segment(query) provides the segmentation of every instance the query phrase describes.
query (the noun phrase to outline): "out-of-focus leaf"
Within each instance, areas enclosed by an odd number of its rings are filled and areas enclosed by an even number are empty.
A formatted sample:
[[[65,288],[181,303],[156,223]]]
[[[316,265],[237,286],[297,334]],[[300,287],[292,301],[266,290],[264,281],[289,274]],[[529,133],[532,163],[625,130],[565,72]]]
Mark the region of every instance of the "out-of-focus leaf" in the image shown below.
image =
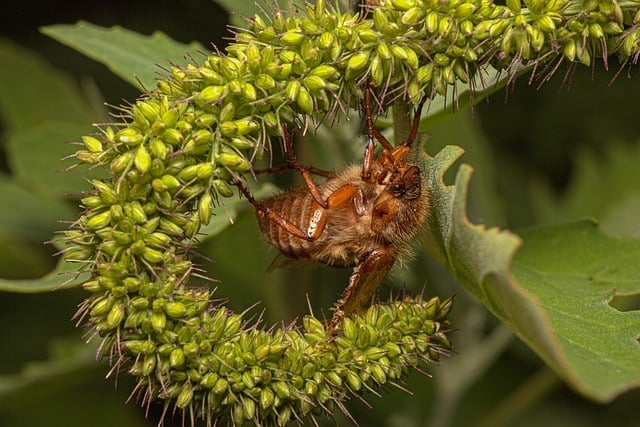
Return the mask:
[[[96,365],[95,356],[95,348],[74,340],[52,341],[51,348],[51,354],[49,360],[29,363],[25,365],[20,373],[0,376],[0,407],[5,406],[7,400],[19,398],[19,393],[27,393],[31,389],[43,383],[60,384],[61,379],[68,383],[72,375],[81,379],[84,370]]]
[[[640,334],[640,312],[620,313],[607,305],[615,290],[619,293],[634,294],[640,291],[640,241],[605,237],[593,224],[581,223],[562,227],[537,229],[523,233],[525,246],[516,254],[523,241],[520,237],[508,232],[471,224],[466,217],[467,189],[472,169],[466,165],[460,166],[454,186],[443,185],[442,177],[447,168],[462,152],[454,147],[447,147],[427,162],[427,184],[431,191],[432,209],[429,223],[431,232],[425,246],[450,272],[496,316],[503,321],[571,386],[589,398],[603,402],[608,401],[624,391],[640,384],[640,346],[636,339]]]
[[[27,130],[16,133],[9,138],[7,146],[9,162],[16,179],[20,184],[41,194],[62,199],[71,194],[78,194],[89,187],[87,183],[87,178],[95,178],[105,173],[96,169],[89,171],[85,168],[77,168],[83,175],[73,172],[65,172],[60,170],[73,164],[74,158],[64,163],[61,159],[72,154],[78,150],[78,146],[67,143],[69,141],[79,141],[81,135],[91,133],[91,128],[86,124],[63,123],[48,121]]]
[[[79,285],[88,280],[88,274],[78,272],[79,264],[70,263],[60,259],[55,269],[40,278],[25,280],[12,280],[0,279],[0,291],[20,293],[40,293],[71,288]]]
[[[17,184],[7,176],[0,174],[0,200],[2,200],[2,208],[0,208],[0,234],[18,236],[32,242],[43,242],[51,237],[53,231],[62,228],[58,221],[73,219],[75,212],[71,205],[66,203],[59,199],[35,193]]]
[[[601,222],[603,230],[622,236],[638,236],[638,216],[634,214],[640,214],[637,201],[640,196],[640,144],[624,144],[612,142],[603,146],[604,154],[598,154],[586,148],[575,157],[575,169],[569,185],[562,196],[554,196],[550,190],[540,185],[534,188],[533,195],[535,212],[541,223],[561,223],[587,217],[597,218]]]
[[[303,8],[305,3],[304,0],[274,0],[267,3],[265,2],[226,0],[214,0],[230,13],[230,24],[237,27],[247,27],[247,20],[259,12],[261,7],[267,10],[276,10],[277,7],[288,11]]]
[[[98,114],[86,101],[70,78],[52,67],[32,51],[23,48],[9,41],[0,39],[0,113],[4,122],[11,131],[18,131],[30,128],[43,122],[52,120],[88,124],[95,121]]]
[[[56,25],[44,27],[40,30],[45,34],[103,64],[124,80],[140,89],[149,89],[154,88],[157,78],[166,74],[161,67],[166,67],[171,63],[182,65],[192,62],[189,58],[201,58],[206,49],[196,42],[187,45],[174,41],[162,32],[154,32],[150,37],[116,26],[107,29],[84,21],[72,25]]]

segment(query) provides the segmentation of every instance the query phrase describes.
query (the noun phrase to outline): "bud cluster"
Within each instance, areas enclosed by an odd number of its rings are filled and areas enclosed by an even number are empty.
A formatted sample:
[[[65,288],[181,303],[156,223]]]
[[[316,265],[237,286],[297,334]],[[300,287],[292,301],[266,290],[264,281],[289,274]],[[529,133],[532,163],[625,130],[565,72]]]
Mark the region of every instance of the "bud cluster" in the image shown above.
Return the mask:
[[[341,334],[333,339],[318,320],[306,317],[303,330],[280,328],[266,332],[247,325],[240,316],[210,302],[211,292],[186,287],[193,268],[189,254],[201,226],[208,224],[218,198],[233,196],[233,184],[269,146],[269,138],[282,135],[282,125],[302,125],[361,103],[363,82],[370,81],[376,87],[383,106],[390,102],[386,95],[415,100],[446,93],[449,86],[468,81],[489,64],[513,73],[535,61],[559,57],[589,66],[595,56],[616,52],[622,61],[636,62],[640,53],[640,14],[637,1],[624,4],[613,0],[588,0],[577,5],[567,0],[527,0],[508,0],[504,6],[485,0],[368,0],[367,7],[357,13],[343,12],[321,0],[297,16],[278,11],[271,17],[254,16],[249,29],[237,33],[225,53],[212,54],[199,63],[172,68],[171,75],[133,104],[120,108],[121,123],[102,127],[98,135],[84,137],[76,158],[83,163],[108,169],[109,179],[92,181],[93,188],[81,200],[84,212],[66,233],[66,260],[80,263],[91,276],[82,286],[92,294],[79,311],[104,339],[103,350],[118,367],[128,366],[147,400],[160,398],[194,416],[210,420],[226,415],[239,425],[245,420],[279,424],[340,407],[347,391],[355,392],[391,381],[421,361],[432,361],[449,348],[445,318],[451,302],[409,300],[373,307],[363,315],[345,320]]]

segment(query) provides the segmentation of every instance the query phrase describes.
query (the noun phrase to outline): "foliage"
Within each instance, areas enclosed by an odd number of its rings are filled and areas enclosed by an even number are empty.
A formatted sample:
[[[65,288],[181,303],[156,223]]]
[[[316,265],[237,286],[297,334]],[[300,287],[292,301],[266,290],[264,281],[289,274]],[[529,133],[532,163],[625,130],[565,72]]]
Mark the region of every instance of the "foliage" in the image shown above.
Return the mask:
[[[617,54],[624,62],[637,59],[638,25],[626,15],[637,6],[612,2],[528,4],[529,10],[508,1],[507,7],[475,2],[433,5],[415,1],[388,1],[375,8],[370,19],[362,15],[325,10],[323,2],[295,16],[275,15],[270,25],[255,17],[250,30],[238,33],[225,54],[217,53],[178,65],[137,103],[119,109],[123,122],[102,127],[100,135],[85,136],[77,160],[110,171],[110,178],[91,177],[92,188],[80,199],[85,211],[65,235],[72,244],[65,258],[83,262],[85,275],[72,281],[95,294],[81,308],[104,338],[101,353],[136,376],[147,401],[157,395],[185,411],[190,419],[226,414],[239,424],[245,418],[278,423],[344,403],[339,388],[345,382],[352,393],[395,378],[415,363],[413,351],[432,361],[449,346],[444,319],[450,304],[441,309],[439,299],[377,305],[345,327],[344,338],[328,351],[337,361],[356,358],[355,347],[375,361],[393,355],[399,359],[370,365],[337,365],[311,352],[328,339],[319,322],[307,317],[303,332],[283,327],[264,333],[226,309],[208,302],[212,293],[184,287],[194,268],[188,257],[191,239],[220,218],[222,199],[232,195],[230,184],[264,153],[270,151],[267,135],[279,136],[281,123],[295,123],[304,128],[358,104],[363,79],[370,78],[379,86],[378,97],[384,106],[403,98],[448,96],[460,80],[471,83],[491,66],[507,71],[503,83],[527,67],[536,69],[561,58],[589,66],[597,55]],[[453,187],[444,183],[445,172],[462,152],[449,146],[430,159],[425,169],[433,206],[425,249],[576,390],[598,401],[608,401],[638,382],[637,312],[622,313],[607,305],[616,291],[629,296],[638,292],[638,270],[632,260],[639,247],[636,240],[606,237],[591,223],[531,229],[515,234],[473,225],[466,219],[470,167],[460,166]],[[161,35],[144,41],[122,29],[105,30],[82,24],[75,27],[50,27],[46,32],[89,53],[131,80],[135,74],[148,89],[153,63],[165,60],[160,55],[138,70],[126,57],[187,51]],[[59,199],[63,185],[39,187],[50,178],[32,176],[39,158],[24,154],[55,130],[47,126],[17,135],[12,160],[19,184]],[[50,280],[30,283],[3,282],[4,290],[40,291],[60,284]],[[128,49],[94,50],[92,42],[103,42],[117,36]],[[36,218],[32,215],[10,215],[31,225]],[[25,204],[12,207],[31,213],[26,194]],[[16,129],[20,120],[32,114],[16,114]],[[284,348],[299,350],[282,358]],[[77,192],[83,184],[71,184],[70,189]],[[607,340],[597,336],[606,327]],[[294,366],[305,357],[308,365]],[[386,324],[395,332],[383,332]],[[418,330],[405,328],[416,323]]]

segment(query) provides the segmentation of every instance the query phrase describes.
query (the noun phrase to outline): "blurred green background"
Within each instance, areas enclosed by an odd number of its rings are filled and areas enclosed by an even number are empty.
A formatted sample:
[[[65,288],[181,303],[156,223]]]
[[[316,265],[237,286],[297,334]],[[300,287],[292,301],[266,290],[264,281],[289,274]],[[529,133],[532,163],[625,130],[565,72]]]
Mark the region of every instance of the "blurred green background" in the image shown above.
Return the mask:
[[[109,121],[104,103],[118,105],[139,95],[139,90],[120,80],[104,67],[38,32],[39,26],[84,20],[103,26],[119,25],[147,35],[159,29],[178,41],[223,45],[229,14],[217,3],[202,0],[150,2],[133,0],[95,3],[26,1],[0,14],[0,227],[0,279],[26,280],[41,277],[55,267],[54,246],[44,244],[76,214],[77,199],[64,193],[80,193],[86,172],[56,173],[72,163],[58,160],[74,150],[68,143],[91,131],[90,123]],[[551,81],[538,88],[539,79],[521,78],[468,111],[463,111],[431,128],[427,149],[432,154],[448,143],[463,146],[467,153],[462,160],[474,166],[469,215],[473,222],[512,228],[595,217],[609,233],[640,238],[640,154],[638,128],[639,68],[625,68],[610,86],[620,64],[610,63],[608,72],[600,63],[589,70],[560,67]],[[380,292],[380,296],[406,291],[457,297],[453,317],[456,355],[430,370],[433,378],[413,373],[404,385],[413,395],[392,387],[381,397],[367,396],[371,408],[354,399],[348,406],[361,426],[499,426],[561,426],[640,425],[636,407],[640,393],[633,390],[607,405],[590,403],[562,384],[527,347],[516,339],[427,256],[420,253],[409,267],[395,271]],[[133,386],[125,374],[105,380],[108,364],[95,362],[95,346],[70,319],[85,296],[80,288],[50,293],[1,293],[0,301],[0,426],[156,426],[163,407],[140,408],[136,402],[125,403]],[[307,266],[265,273],[274,254],[261,239],[252,212],[244,206],[233,226],[201,245],[202,263],[218,281],[218,295],[239,312],[260,301],[251,311],[268,323],[292,321],[312,308],[316,314],[326,311],[346,283],[349,271]],[[323,144],[300,144],[300,157],[320,167],[337,168],[358,158],[362,145],[357,120],[315,137]],[[615,303],[624,310],[637,306],[637,302],[626,298]],[[285,174],[277,183],[286,188],[293,179]],[[337,413],[335,422],[346,426],[350,422]],[[182,425],[183,420],[176,416],[165,424]]]

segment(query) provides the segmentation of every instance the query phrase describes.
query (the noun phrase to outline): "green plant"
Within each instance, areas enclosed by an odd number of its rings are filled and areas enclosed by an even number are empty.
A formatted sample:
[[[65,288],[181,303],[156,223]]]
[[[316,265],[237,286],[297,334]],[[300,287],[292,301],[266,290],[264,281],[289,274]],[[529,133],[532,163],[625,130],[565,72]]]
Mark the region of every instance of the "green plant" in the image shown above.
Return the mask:
[[[252,161],[269,148],[268,135],[279,135],[282,122],[306,127],[358,104],[364,78],[379,85],[383,106],[394,101],[394,124],[399,134],[406,125],[400,111],[423,95],[444,96],[459,84],[496,70],[508,71],[503,83],[525,69],[536,69],[562,59],[588,65],[598,56],[618,55],[624,62],[637,59],[639,32],[636,20],[624,13],[636,13],[636,6],[607,1],[579,4],[556,2],[500,6],[485,2],[437,3],[414,1],[382,1],[369,15],[327,9],[322,1],[297,15],[275,14],[270,25],[256,17],[250,30],[238,33],[225,54],[214,54],[171,69],[172,77],[162,80],[133,105],[122,107],[122,123],[102,127],[100,135],[83,137],[84,147],[75,153],[80,162],[110,170],[110,178],[91,180],[93,188],[80,200],[86,210],[62,240],[71,244],[65,258],[82,262],[84,277],[74,281],[95,294],[80,308],[103,337],[102,355],[110,355],[117,368],[132,359],[131,373],[139,377],[137,388],[186,410],[189,418],[212,419],[225,413],[238,423],[246,419],[275,423],[343,405],[342,383],[357,393],[365,384],[383,384],[418,363],[415,352],[430,361],[450,345],[441,324],[450,308],[449,302],[413,300],[374,307],[345,325],[345,333],[326,355],[328,336],[316,319],[306,318],[303,335],[288,327],[268,333],[257,330],[223,307],[210,307],[211,291],[191,290],[184,285],[193,270],[190,241],[213,220],[213,207],[230,195],[235,174],[250,171]],[[606,237],[590,222],[528,231],[516,235],[471,225],[466,218],[466,191],[471,169],[462,165],[453,186],[444,185],[443,174],[462,152],[450,146],[429,160],[426,170],[434,207],[425,248],[499,318],[509,326],[573,387],[598,400],[608,400],[637,380],[637,320],[607,306],[613,281],[619,293],[636,293],[637,281],[621,282],[625,277],[635,277],[635,265],[618,256],[638,251],[636,240]],[[89,50],[90,41],[104,39],[106,33],[87,25],[47,29],[48,33]],[[92,52],[116,68],[118,54]],[[612,333],[593,342],[603,325],[619,325]],[[137,75],[145,87],[155,86],[147,76]],[[135,37],[116,29],[108,37]],[[563,286],[570,286],[572,299],[562,298]]]

